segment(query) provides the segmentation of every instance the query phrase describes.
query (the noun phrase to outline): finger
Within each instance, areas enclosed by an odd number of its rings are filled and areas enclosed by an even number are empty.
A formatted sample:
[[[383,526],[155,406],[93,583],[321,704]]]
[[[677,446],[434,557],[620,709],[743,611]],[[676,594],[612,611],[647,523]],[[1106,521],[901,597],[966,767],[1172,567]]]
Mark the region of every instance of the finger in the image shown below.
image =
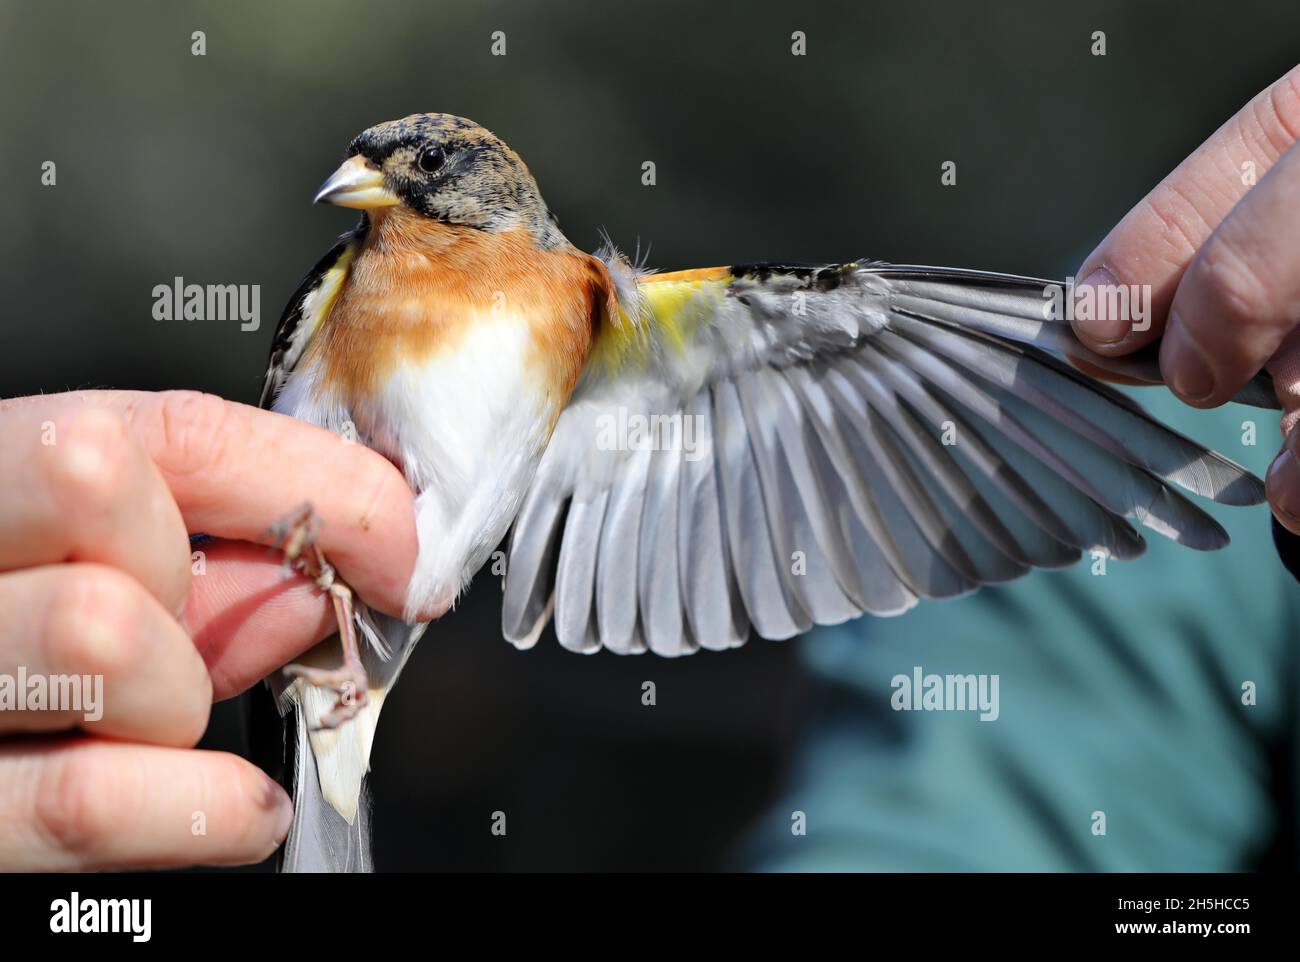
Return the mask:
[[[1181,276],[1199,248],[1233,207],[1291,146],[1300,132],[1300,70],[1298,66],[1258,95],[1186,159],[1120,221],[1079,269],[1074,328],[1086,345],[1102,354],[1125,354],[1155,340],[1161,333]],[[1140,317],[1132,309],[1134,290],[1142,296]]]
[[[1300,418],[1300,326],[1293,329],[1265,366],[1272,377],[1275,393],[1282,407],[1282,415],[1278,424],[1283,438],[1289,435]]]
[[[116,567],[131,575],[173,613],[179,613],[189,591],[190,568],[187,535],[181,515],[162,476],[120,415],[108,410],[85,407],[55,414],[37,407],[0,411],[0,435],[4,440],[6,457],[0,461],[0,550],[0,571],[67,561],[99,562]]]
[[[268,543],[268,528],[304,502],[311,500],[322,523],[318,541],[330,561],[369,604],[391,614],[401,614],[417,548],[412,495],[400,472],[381,455],[330,432],[281,415],[194,392],[87,391],[7,401],[2,407],[39,404],[54,412],[96,405],[122,414],[160,470],[178,504],[189,530],[240,540]]]
[[[267,548],[240,542],[215,541],[202,545],[202,567],[196,575],[183,620],[190,632],[195,646],[207,665],[216,700],[235,696],[335,631],[336,621],[329,601],[314,583],[293,572],[286,577],[282,561]]]
[[[1169,386],[1186,402],[1207,408],[1230,400],[1267,362],[1300,320],[1300,246],[1293,242],[1294,225],[1300,222],[1300,149],[1292,148],[1228,215],[1193,259],[1176,292],[1160,354],[1162,371]]]
[[[78,726],[96,734],[172,746],[190,747],[198,742],[206,727],[211,707],[211,683],[205,666],[185,631],[138,583],[117,569],[99,565],[75,564],[37,567],[0,576],[0,673],[15,681],[13,705],[0,712],[0,732],[52,731]]]
[[[293,809],[283,789],[254,766],[230,754],[118,743],[80,737],[24,739],[0,745],[0,864],[9,870],[75,871],[253,863],[267,858],[286,837]]]
[[[1293,430],[1287,437],[1281,451],[1270,467],[1266,476],[1266,494],[1273,514],[1282,525],[1294,534],[1300,535],[1300,431]]]

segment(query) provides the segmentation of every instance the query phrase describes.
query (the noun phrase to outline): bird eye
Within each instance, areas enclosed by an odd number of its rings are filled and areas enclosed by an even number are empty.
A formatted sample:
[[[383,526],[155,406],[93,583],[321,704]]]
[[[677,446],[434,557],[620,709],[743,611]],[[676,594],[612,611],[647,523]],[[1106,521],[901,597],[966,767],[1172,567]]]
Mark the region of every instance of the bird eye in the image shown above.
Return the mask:
[[[420,170],[426,173],[435,173],[444,165],[446,158],[445,151],[440,147],[430,147],[423,150],[418,157],[417,164]]]

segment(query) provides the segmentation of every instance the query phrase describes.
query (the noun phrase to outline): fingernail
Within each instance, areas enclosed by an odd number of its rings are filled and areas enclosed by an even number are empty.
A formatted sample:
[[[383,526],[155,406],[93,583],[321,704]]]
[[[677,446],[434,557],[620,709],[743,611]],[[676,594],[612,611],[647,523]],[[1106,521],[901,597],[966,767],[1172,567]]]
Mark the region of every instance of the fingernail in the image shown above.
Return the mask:
[[[1111,316],[1110,306],[1124,302],[1106,295],[1117,286],[1117,280],[1104,266],[1093,271],[1079,284],[1075,286],[1074,314],[1078,328],[1099,343],[1113,344],[1123,340],[1132,330],[1131,318],[1124,316]]]
[[[1183,400],[1190,403],[1199,403],[1209,397],[1214,391],[1215,383],[1212,372],[1176,317],[1171,315],[1169,326],[1161,348],[1160,367],[1168,385]]]
[[[1290,450],[1284,448],[1280,454],[1273,462],[1266,475],[1266,495],[1273,513],[1285,526],[1294,531],[1300,524],[1300,467]]]

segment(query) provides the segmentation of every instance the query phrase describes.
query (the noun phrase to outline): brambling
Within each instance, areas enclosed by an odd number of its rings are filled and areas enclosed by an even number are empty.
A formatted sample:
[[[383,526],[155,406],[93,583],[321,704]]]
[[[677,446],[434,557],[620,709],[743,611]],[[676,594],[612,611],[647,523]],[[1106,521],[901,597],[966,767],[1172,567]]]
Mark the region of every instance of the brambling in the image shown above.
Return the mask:
[[[1127,396],[1080,371],[1159,384],[1155,354],[1102,358],[1075,341],[1053,282],[1016,276],[862,261],[823,266],[768,263],[651,274],[607,244],[593,256],[566,240],[521,157],[487,129],[451,114],[418,114],[369,128],[356,137],[315,200],[364,211],[293,294],[275,336],[260,403],[367,444],[394,461],[415,491],[419,553],[402,621],[367,611],[312,548],[306,513],[282,530],[291,556],[335,598],[341,632],[271,681],[289,721],[297,816],[283,858],[289,869],[369,869],[362,790],[379,710],[427,622],[447,612],[509,531],[502,633],[521,649],[534,645],[548,622],[568,650],[673,655],[741,646],[750,633],[776,640],[864,614],[898,615],[923,598],[950,598],[1042,568],[1067,566],[1089,550],[1127,560],[1146,547],[1135,523],[1197,550],[1223,547],[1228,534],[1182,490],[1233,506],[1260,503],[1264,485],[1245,469],[1157,422]],[[1238,400],[1276,407],[1267,377],[1249,384]]]

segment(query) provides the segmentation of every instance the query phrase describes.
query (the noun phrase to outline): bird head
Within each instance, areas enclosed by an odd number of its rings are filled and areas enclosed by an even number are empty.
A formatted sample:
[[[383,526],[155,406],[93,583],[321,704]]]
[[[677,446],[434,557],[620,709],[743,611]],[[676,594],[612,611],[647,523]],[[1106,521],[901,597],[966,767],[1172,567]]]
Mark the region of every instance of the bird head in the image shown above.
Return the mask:
[[[487,129],[467,119],[448,114],[426,113],[378,124],[363,131],[349,144],[343,164],[324,182],[314,201],[365,210],[381,217],[386,208],[398,207],[444,223],[491,232],[527,227],[536,234],[540,247],[552,247],[563,240],[532,176],[519,155]]]

